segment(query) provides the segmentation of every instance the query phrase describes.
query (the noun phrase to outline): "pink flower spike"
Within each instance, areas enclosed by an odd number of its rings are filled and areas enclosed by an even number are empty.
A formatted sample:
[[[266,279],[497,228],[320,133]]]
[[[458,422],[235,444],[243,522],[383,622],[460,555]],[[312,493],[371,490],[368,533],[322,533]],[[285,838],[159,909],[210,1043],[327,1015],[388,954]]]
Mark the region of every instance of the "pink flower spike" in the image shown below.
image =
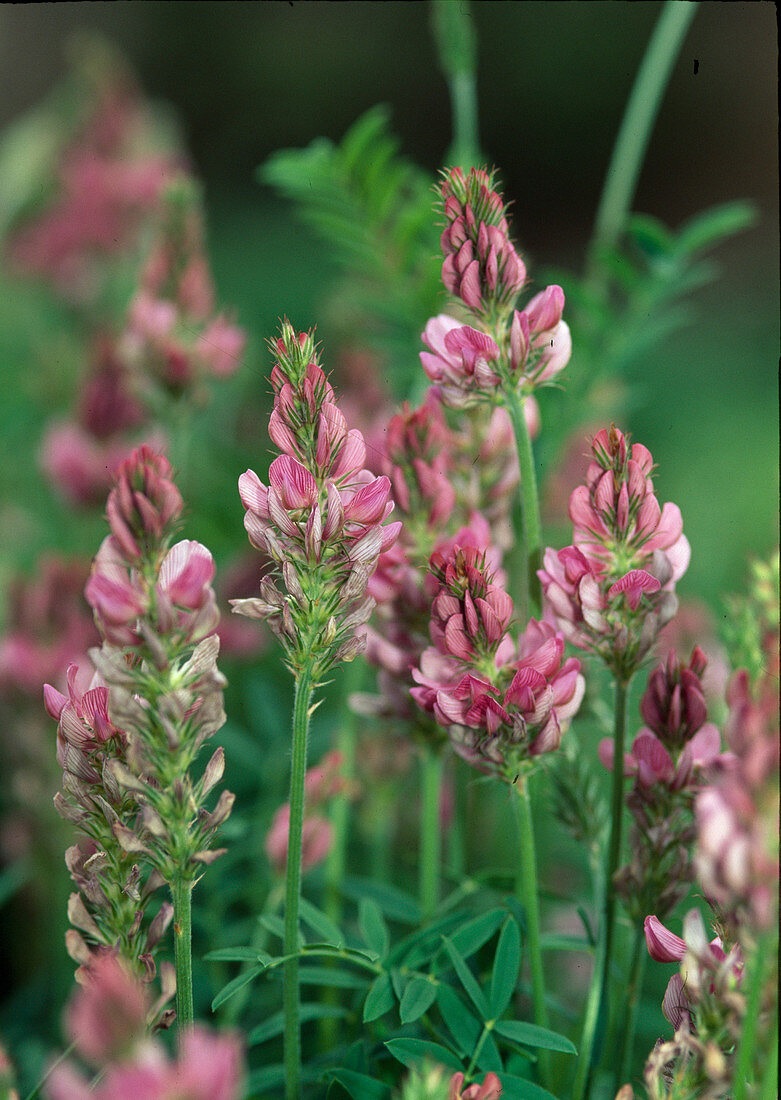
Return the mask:
[[[678,962],[682,961],[686,953],[687,948],[684,940],[668,930],[658,919],[655,915],[647,915],[644,921],[644,929],[647,946],[650,955],[655,961],[665,963]]]
[[[607,594],[609,600],[623,593],[631,610],[636,610],[644,592],[652,593],[660,590],[661,586],[659,581],[645,570],[641,569],[631,570],[611,586]]]

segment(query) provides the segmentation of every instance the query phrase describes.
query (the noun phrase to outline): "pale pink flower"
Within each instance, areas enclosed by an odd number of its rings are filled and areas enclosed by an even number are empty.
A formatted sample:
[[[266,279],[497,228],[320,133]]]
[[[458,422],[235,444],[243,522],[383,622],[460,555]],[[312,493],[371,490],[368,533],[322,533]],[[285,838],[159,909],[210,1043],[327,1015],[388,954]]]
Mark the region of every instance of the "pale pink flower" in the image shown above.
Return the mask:
[[[491,365],[499,359],[500,349],[492,337],[469,326],[462,325],[451,317],[443,314],[429,321],[422,335],[422,339],[430,351],[420,353],[421,362],[428,377],[439,388],[446,403],[456,408],[463,407],[481,393],[492,392],[499,386],[501,379]]]

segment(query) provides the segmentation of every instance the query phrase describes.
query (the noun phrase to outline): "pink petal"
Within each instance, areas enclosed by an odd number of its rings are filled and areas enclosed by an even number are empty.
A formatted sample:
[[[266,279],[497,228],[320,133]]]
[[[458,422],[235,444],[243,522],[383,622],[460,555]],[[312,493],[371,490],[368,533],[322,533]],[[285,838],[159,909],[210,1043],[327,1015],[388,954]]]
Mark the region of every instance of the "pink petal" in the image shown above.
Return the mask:
[[[651,958],[658,962],[668,963],[681,961],[684,957],[686,952],[686,944],[684,940],[667,929],[654,914],[645,917],[644,928],[647,947]]]

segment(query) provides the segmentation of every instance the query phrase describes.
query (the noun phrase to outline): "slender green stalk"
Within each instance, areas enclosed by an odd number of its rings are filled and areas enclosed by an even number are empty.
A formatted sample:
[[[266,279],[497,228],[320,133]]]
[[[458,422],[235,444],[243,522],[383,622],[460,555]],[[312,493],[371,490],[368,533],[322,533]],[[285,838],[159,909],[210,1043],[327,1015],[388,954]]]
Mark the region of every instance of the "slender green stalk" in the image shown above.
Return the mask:
[[[466,0],[433,0],[431,8],[433,29],[441,68],[445,75],[450,93],[452,113],[453,140],[447,155],[448,162],[466,169],[477,165],[480,158],[476,72],[476,39],[473,20]]]
[[[759,1093],[759,1100],[777,1100],[778,1094],[778,1022],[776,1017],[773,1028],[773,1035],[768,1057],[766,1069],[762,1081]]]
[[[641,993],[647,953],[643,925],[637,925],[634,931],[629,987],[626,996],[626,1025],[624,1029],[620,1051],[620,1056],[616,1064],[616,1074],[614,1084],[614,1093],[618,1092],[619,1088],[628,1081],[630,1075],[639,1001]]]
[[[532,816],[527,779],[519,778],[513,786],[517,796],[513,800],[519,839],[518,892],[526,914],[528,943],[528,953],[532,983],[534,1021],[539,1026],[549,1028],[547,1008],[545,1000],[545,986],[540,937],[539,903],[535,846]],[[548,1075],[547,1055],[541,1052],[539,1065],[544,1084]]]
[[[586,1004],[576,1075],[571,1100],[580,1100],[586,1093],[591,1072],[594,1043],[599,1019],[604,1016],[613,942],[616,900],[612,882],[620,858],[623,811],[624,753],[628,685],[617,679],[615,695],[614,736],[614,761],[612,798],[611,831],[603,885],[604,892],[603,912],[592,980]]]
[[[333,827],[333,843],[325,865],[325,911],[336,927],[341,927],[343,912],[342,884],[345,872],[351,811],[349,797],[341,796],[334,800],[329,817]],[[357,727],[356,715],[349,707],[349,696],[361,687],[366,670],[364,663],[359,657],[349,665],[344,681],[342,719],[337,740],[337,749],[341,755],[341,774],[347,782],[353,781],[355,774]],[[327,1052],[336,1045],[339,1020],[332,1016],[325,1016],[318,1021],[318,1040],[320,1049]],[[326,986],[322,994],[322,1002],[327,1005],[338,1005],[340,993],[338,987]]]
[[[288,957],[284,964],[283,983],[285,1088],[286,1100],[299,1100],[301,1063],[299,1009],[299,964],[297,955],[299,938],[299,912],[304,801],[304,784],[306,769],[311,698],[313,689],[311,664],[307,664],[299,671],[296,682],[293,715],[293,733],[290,799],[290,812],[284,919],[284,954]]]
[[[624,810],[624,754],[628,689],[629,684],[617,679],[615,687],[614,754],[611,811],[611,830],[604,886],[605,891],[604,922],[605,954],[603,962],[603,997],[609,997],[609,976],[612,960],[611,956],[615,932],[616,896],[613,884],[613,878],[618,868],[621,854]]]
[[[527,579],[529,598],[529,607],[521,607],[521,620],[525,621],[529,614],[540,616],[542,604],[541,584],[536,572],[542,565],[542,535],[536,473],[530,437],[524,412],[525,398],[509,385],[504,392],[507,409],[513,425],[520,470],[520,496],[522,512],[521,531],[518,540],[522,548],[523,575]]]
[[[180,876],[170,884],[174,913],[173,917],[174,929],[174,954],[176,977],[176,1001],[177,1023],[180,1032],[192,1026],[194,1020],[192,958],[192,933],[191,910],[193,881]]]
[[[441,753],[434,748],[424,747],[421,759],[421,800],[419,886],[419,900],[424,919],[434,915],[439,898],[439,887],[442,839],[441,834],[440,805],[443,767]]]
[[[616,140],[598,209],[592,243],[590,279],[594,280],[598,249],[615,244],[623,228],[634,198],[638,180],[655,121],[672,69],[698,5],[687,0],[666,0],[635,79]]]
[[[72,1041],[65,1049],[54,1062],[49,1065],[43,1076],[27,1095],[25,1100],[36,1100],[40,1093],[41,1089],[58,1066],[72,1053],[76,1046],[76,1042]]]

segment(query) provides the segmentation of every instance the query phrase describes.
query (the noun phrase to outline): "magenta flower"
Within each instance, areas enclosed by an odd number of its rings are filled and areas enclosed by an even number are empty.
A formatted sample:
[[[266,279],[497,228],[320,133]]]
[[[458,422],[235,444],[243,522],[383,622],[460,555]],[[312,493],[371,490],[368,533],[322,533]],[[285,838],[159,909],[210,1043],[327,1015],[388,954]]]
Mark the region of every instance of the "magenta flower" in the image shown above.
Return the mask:
[[[555,750],[558,746],[564,729],[580,704],[585,687],[577,659],[563,660],[564,640],[548,623],[531,620],[516,646],[507,631],[513,611],[511,599],[496,582],[484,549],[454,546],[448,554],[441,551],[432,556],[430,571],[440,586],[432,604],[431,631],[432,646],[425,650],[412,674],[417,686],[410,691],[417,704],[448,730],[457,752],[481,768],[516,774],[519,759]]]
[[[239,491],[245,510],[245,527],[253,545],[269,554],[279,569],[290,598],[285,600],[269,576],[262,580],[260,598],[231,601],[237,613],[266,620],[288,649],[293,665],[314,649],[320,649],[325,666],[354,657],[365,644],[365,633],[355,631],[367,620],[374,602],[366,596],[367,584],[381,554],[394,546],[402,524],[385,522],[394,508],[388,476],[375,477],[365,466],[366,450],[361,432],[349,430],[333,398],[333,391],[316,360],[312,335],[295,333],[287,323],[276,345],[278,360],[271,377],[276,397],[268,431],[282,452],[270,465],[268,486],[250,469],[239,478]]]
[[[556,553],[548,547],[544,556],[544,568],[538,572],[547,601],[559,626],[573,644],[599,654],[611,670],[625,679],[630,677],[652,645],[661,627],[674,615],[677,604],[673,591],[689,562],[689,545],[682,533],[680,511],[672,504],[661,510],[653,492],[651,455],[644,446],[635,443],[630,454],[625,436],[614,427],[598,432],[592,443],[592,458],[586,481],[572,492],[569,505],[574,545]]]
[[[496,1074],[491,1072],[487,1074],[482,1084],[476,1082],[464,1088],[464,1073],[458,1072],[451,1076],[447,1100],[500,1100],[502,1093],[502,1086],[500,1080]]]

